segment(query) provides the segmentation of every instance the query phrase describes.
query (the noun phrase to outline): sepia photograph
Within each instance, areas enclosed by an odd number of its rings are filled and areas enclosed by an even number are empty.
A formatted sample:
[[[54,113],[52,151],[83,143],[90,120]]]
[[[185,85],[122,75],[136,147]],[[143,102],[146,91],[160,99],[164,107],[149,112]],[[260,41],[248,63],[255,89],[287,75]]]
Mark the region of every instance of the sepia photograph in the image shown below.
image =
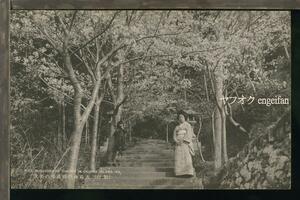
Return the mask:
[[[173,189],[180,190],[235,189],[239,190],[250,189],[291,189],[291,15],[290,11],[206,10],[11,10],[10,17],[10,142],[11,189]]]

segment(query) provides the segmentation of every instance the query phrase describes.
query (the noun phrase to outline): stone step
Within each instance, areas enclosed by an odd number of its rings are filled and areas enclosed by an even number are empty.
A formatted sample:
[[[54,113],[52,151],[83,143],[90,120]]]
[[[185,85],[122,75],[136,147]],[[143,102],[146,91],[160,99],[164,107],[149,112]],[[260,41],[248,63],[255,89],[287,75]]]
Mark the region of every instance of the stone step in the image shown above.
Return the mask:
[[[150,145],[152,146],[148,145],[144,145],[142,146],[137,146],[128,148],[126,149],[141,150],[173,150],[174,148],[163,145],[159,146],[160,145]]]
[[[174,166],[174,163],[172,162],[120,162],[120,166],[131,167],[146,167],[150,166],[151,167],[170,167]]]
[[[135,174],[137,173],[115,174],[107,175],[105,176],[97,174],[98,175],[92,175],[86,176],[82,179],[79,180],[83,181],[81,180],[89,181],[94,180],[94,181],[98,180],[99,182],[103,182],[107,183],[112,182],[113,179],[116,182],[127,182],[127,180],[136,179],[134,180],[139,180],[142,182],[147,182],[152,181],[163,180],[169,178],[177,178],[175,177],[174,177],[174,173],[168,172],[144,172],[146,173]]]
[[[138,145],[126,148],[129,149],[149,149],[147,148],[152,149],[158,148],[167,149],[175,149],[171,146],[165,145],[159,145],[155,144],[151,145],[147,144],[142,144],[144,145]]]
[[[119,161],[122,162],[167,162],[174,163],[174,158],[162,158],[164,159],[160,158],[137,158],[139,159],[135,158],[136,159],[132,158],[120,158]]]
[[[126,158],[122,159],[116,161],[121,164],[124,163],[131,163],[129,162],[136,163],[145,163],[146,165],[150,163],[165,163],[174,164],[175,160],[170,158],[162,159],[146,159],[148,158],[144,159],[133,159]]]
[[[133,146],[129,147],[131,148],[147,148],[145,147],[149,148],[153,148],[157,147],[164,148],[169,149],[167,148],[172,148],[172,145],[164,144],[141,144]]]
[[[104,172],[108,171],[108,173],[112,172],[113,173],[119,173],[119,172],[123,173],[134,172],[138,173],[143,172],[173,172],[174,170],[174,168],[172,167],[150,167],[152,166],[144,167],[129,167],[120,166],[116,167],[102,167],[98,169],[98,171],[106,173]]]
[[[149,148],[129,148],[124,151],[125,152],[153,152],[151,151],[156,152],[173,152],[174,150],[170,148],[155,147],[151,148],[153,147]]]
[[[172,154],[167,154],[151,153],[146,154],[142,153],[139,154],[135,153],[129,153],[127,154],[122,154],[124,155],[120,157],[123,158],[149,158],[158,159],[173,158],[174,156],[173,152]]]
[[[171,145],[171,143],[167,143],[164,141],[141,141],[137,143],[136,146],[142,144],[148,144],[153,145],[151,144],[160,145]]]
[[[78,187],[78,188],[83,189],[130,189],[128,190],[135,189],[154,189],[158,190],[162,189],[177,190],[198,190],[201,189],[193,185],[178,185],[180,186],[174,185],[121,185],[123,186],[115,185],[100,185],[102,186],[94,185],[83,185]]]
[[[122,178],[127,177],[125,178],[130,178],[134,177],[138,179],[141,178],[145,178],[154,179],[168,177],[174,177],[174,173],[173,171],[165,172],[152,172],[154,171],[147,172],[149,171],[143,172],[138,172],[138,173],[135,171],[127,171],[126,173],[122,173],[122,172],[118,174],[111,174],[110,176],[114,178],[118,178],[118,177]]]
[[[123,152],[123,156],[127,155],[130,156],[141,156],[146,155],[150,156],[150,155],[159,157],[170,156],[174,156],[174,152],[172,151],[167,152],[165,151],[159,151],[161,152],[155,151],[137,151],[139,152],[133,151],[126,151],[128,152]]]
[[[133,149],[129,149],[124,151],[123,150],[123,154],[130,153],[134,153],[139,154],[143,153],[144,154],[150,153],[163,154],[173,154],[174,152],[174,150],[168,149],[149,149],[139,150]]]
[[[121,159],[134,159],[132,160],[139,159],[152,159],[161,160],[170,159],[174,159],[174,155],[162,155],[152,154],[138,155],[132,154],[128,155],[126,154],[122,156],[121,155]]]
[[[172,185],[173,186],[184,186],[193,187],[195,184],[195,179],[193,178],[181,178],[171,177],[152,179],[154,178],[134,178],[136,177],[128,178],[121,178],[121,177],[114,179],[113,177],[109,179],[85,179],[84,186],[85,184],[88,188],[93,187],[100,188],[103,186],[116,186],[122,188],[123,188],[129,185],[130,186],[134,186],[138,187],[154,185],[152,186],[160,186],[158,185],[164,186],[168,185],[168,186]]]
[[[105,181],[108,179],[118,180],[121,181],[134,178],[134,179],[138,179],[145,180],[145,179],[150,180],[155,180],[169,178],[176,178],[173,172],[144,172],[136,173],[132,172],[130,173],[125,173],[111,174],[104,176],[100,174],[92,175],[91,173],[89,176],[85,176],[85,179],[97,179]]]
[[[79,188],[98,189],[197,189],[200,187],[195,187],[197,178],[179,178],[174,176],[174,148],[169,144],[162,140],[150,139],[144,139],[137,142],[135,146],[128,147],[123,153],[123,154],[119,159],[120,166],[114,167],[103,167],[99,169],[97,174],[92,175],[83,180],[83,179],[78,180]]]
[[[165,148],[167,149],[161,148],[134,148],[136,149],[132,148],[129,148],[123,151],[124,153],[127,152],[138,152],[136,153],[141,152],[174,152],[174,149],[169,148],[171,149],[169,149]]]
[[[133,147],[142,146],[147,146],[145,145],[154,146],[172,146],[172,144],[168,143],[169,144],[165,143],[150,142],[143,142],[139,143],[135,145],[133,145]]]
[[[166,144],[168,143],[164,140],[152,139],[143,139],[137,142],[138,144],[145,143],[159,143]]]

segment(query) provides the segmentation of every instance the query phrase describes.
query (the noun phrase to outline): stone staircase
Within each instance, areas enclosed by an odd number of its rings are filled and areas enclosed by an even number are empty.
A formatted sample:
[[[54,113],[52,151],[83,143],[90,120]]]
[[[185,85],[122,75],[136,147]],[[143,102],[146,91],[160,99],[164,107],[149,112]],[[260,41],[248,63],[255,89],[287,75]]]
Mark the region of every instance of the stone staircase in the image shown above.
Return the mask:
[[[96,189],[202,189],[202,185],[200,180],[194,177],[192,178],[183,178],[175,177],[173,172],[174,170],[174,151],[171,145],[162,140],[150,139],[141,139],[136,145],[125,150],[119,162],[121,166],[113,167],[102,167],[98,170],[98,174],[103,174],[103,177],[91,177],[85,180],[81,188]]]

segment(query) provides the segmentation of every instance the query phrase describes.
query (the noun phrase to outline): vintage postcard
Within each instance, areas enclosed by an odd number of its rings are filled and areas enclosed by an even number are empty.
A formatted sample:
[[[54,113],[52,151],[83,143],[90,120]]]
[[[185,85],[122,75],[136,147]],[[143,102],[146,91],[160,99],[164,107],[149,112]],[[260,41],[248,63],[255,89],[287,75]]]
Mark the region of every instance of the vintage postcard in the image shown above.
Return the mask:
[[[11,189],[74,189],[233,189],[291,189],[291,16],[289,11],[211,10],[12,10],[10,17],[10,103]]]

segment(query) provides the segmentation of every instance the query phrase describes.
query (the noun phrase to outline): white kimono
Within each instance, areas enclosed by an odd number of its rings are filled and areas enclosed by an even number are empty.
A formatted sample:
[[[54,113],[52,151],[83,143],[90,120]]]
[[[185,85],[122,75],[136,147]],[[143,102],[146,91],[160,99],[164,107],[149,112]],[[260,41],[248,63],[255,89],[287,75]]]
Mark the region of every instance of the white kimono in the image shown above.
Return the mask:
[[[175,127],[173,138],[176,143],[175,148],[175,174],[176,176],[181,175],[194,175],[194,170],[192,162],[192,156],[195,155],[194,149],[193,146],[193,140],[196,136],[194,134],[192,126],[187,122],[185,122]]]

